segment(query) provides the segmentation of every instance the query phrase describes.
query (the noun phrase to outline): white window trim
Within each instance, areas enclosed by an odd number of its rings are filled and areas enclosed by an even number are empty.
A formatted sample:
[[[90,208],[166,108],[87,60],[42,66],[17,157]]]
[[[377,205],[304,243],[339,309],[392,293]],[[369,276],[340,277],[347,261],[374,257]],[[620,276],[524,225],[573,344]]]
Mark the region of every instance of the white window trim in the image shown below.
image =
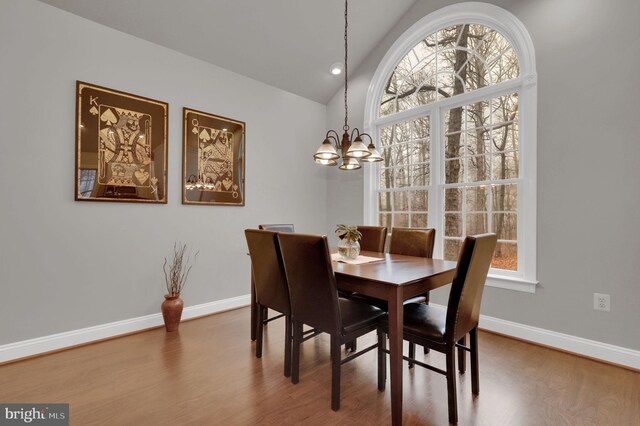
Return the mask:
[[[509,41],[518,56],[520,68],[520,77],[485,88],[455,96],[446,107],[471,103],[477,99],[486,98],[489,93],[510,87],[519,92],[519,111],[521,188],[518,195],[519,215],[519,243],[521,247],[518,272],[490,270],[486,285],[499,288],[535,293],[536,285],[537,249],[537,79],[534,48],[531,38],[521,21],[508,11],[492,4],[476,2],[466,2],[444,7],[422,18],[402,34],[390,48],[380,63],[370,83],[365,104],[364,124],[365,132],[373,135],[377,146],[379,145],[376,129],[387,122],[430,114],[432,119],[440,120],[440,111],[446,106],[439,102],[436,107],[429,104],[385,117],[379,117],[380,102],[386,80],[402,58],[425,37],[443,28],[462,23],[480,24],[497,30]],[[380,167],[379,163],[375,163],[364,171],[364,224],[377,224],[377,204],[374,198],[375,183]],[[434,217],[441,230],[441,218],[430,208],[435,207],[435,197],[429,196],[430,217]],[[438,173],[440,168],[439,160],[435,158],[432,164],[432,173]],[[437,244],[434,255],[442,256],[442,244]],[[432,141],[442,135],[431,133]]]

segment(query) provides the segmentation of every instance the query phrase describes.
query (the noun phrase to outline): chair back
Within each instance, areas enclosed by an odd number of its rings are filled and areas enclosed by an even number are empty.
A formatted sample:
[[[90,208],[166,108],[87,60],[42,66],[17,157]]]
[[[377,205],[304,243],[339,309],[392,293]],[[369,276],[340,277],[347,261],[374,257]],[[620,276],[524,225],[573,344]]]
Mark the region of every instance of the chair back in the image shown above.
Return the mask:
[[[279,233],[278,238],[280,245],[290,293],[293,321],[306,324],[320,331],[335,334],[340,332],[342,327],[338,301],[337,286],[331,262],[326,236],[285,233]]]
[[[385,245],[387,233],[387,227],[367,226],[357,226],[358,231],[360,231],[362,235],[360,242],[359,241],[361,250],[365,251],[380,252],[384,252]]]
[[[392,227],[389,253],[396,254],[421,257],[432,258],[435,239],[435,229],[408,228]]]
[[[260,226],[259,224],[259,229],[263,230],[267,230],[277,232],[287,232],[291,233],[295,232],[294,229],[294,225],[292,224],[261,224]]]
[[[453,280],[448,303],[445,335],[445,339],[450,342],[455,342],[478,325],[482,295],[486,280],[497,241],[497,235],[492,233],[466,237],[461,248],[455,274]]]
[[[290,299],[283,262],[277,237],[278,233],[264,230],[246,229],[245,233],[253,270],[257,302],[261,305],[272,309],[290,316]]]

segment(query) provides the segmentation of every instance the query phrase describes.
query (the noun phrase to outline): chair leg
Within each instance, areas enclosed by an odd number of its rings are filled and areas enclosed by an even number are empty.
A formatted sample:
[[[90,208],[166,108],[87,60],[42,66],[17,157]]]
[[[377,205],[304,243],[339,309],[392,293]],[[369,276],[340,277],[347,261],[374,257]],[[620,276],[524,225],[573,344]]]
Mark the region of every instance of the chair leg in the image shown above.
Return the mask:
[[[424,295],[425,299],[425,304],[427,304],[428,306],[430,299],[430,292],[426,292]],[[429,353],[430,351],[429,347],[423,346],[423,352],[425,355]]]
[[[471,366],[470,364],[472,379],[472,393],[476,395],[479,394],[479,374],[478,351],[478,331],[476,327],[470,331]]]
[[[457,410],[456,376],[455,357],[456,353],[455,346],[451,346],[447,351],[446,356],[446,376],[447,380],[448,402],[448,408],[449,422],[456,425],[458,421]]]
[[[341,356],[341,349],[340,341],[338,336],[332,335],[331,338],[331,351],[332,373],[331,407],[333,411],[338,411],[340,407],[340,390]]]
[[[267,320],[268,318],[268,309],[267,307],[263,307],[262,310],[262,320],[263,322]],[[268,322],[265,322],[264,324],[265,326],[268,325]]]
[[[302,323],[292,322],[293,334],[292,362],[291,369],[291,377],[292,383],[297,384],[299,381],[300,350],[300,346],[302,341]]]
[[[284,369],[284,373],[285,377],[291,377],[291,363],[292,341],[292,331],[291,316],[285,316],[285,346]]]
[[[460,374],[464,374],[466,371],[466,352],[463,348],[458,348],[458,369],[460,373]],[[466,346],[466,335],[465,335],[457,342],[460,344],[464,346]]]
[[[386,379],[386,353],[382,351],[386,349],[386,338],[385,333],[378,329],[377,335],[378,339],[378,391],[385,391]]]
[[[412,359],[416,358],[415,357],[415,343],[411,342],[409,342],[409,352],[408,357]],[[413,363],[410,361],[409,360],[408,367],[410,369],[412,369],[414,367],[414,363]]]
[[[264,311],[262,307],[258,304],[256,325],[257,329],[256,352],[256,357],[260,359],[262,355],[263,337],[263,315]]]

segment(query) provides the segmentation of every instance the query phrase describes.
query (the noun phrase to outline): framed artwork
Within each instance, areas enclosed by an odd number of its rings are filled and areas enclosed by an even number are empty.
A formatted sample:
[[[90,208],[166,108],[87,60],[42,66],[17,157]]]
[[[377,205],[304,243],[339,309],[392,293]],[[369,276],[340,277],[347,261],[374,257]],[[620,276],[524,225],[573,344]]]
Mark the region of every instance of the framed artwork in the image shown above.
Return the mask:
[[[190,109],[184,107],[183,136],[183,180],[182,184],[183,204],[224,205],[245,206],[245,122],[230,119]]]
[[[167,203],[167,159],[168,103],[77,81],[76,86],[76,147],[75,200],[80,201],[103,201]]]

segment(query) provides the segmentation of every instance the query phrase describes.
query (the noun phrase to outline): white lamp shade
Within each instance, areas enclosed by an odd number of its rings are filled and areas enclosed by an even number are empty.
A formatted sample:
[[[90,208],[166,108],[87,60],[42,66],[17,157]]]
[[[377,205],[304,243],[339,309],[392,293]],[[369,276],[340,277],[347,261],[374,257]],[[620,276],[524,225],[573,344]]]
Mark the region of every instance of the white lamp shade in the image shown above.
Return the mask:
[[[350,146],[347,152],[347,156],[355,158],[362,158],[367,157],[371,155],[368,148],[362,141],[362,139],[358,136]]]
[[[372,143],[368,146],[368,150],[370,154],[368,157],[362,159],[362,161],[371,162],[378,162],[383,161],[383,159],[381,155],[377,150],[373,144]]]
[[[356,158],[345,158],[342,163],[339,167],[339,169],[344,170],[356,170],[361,168],[361,166]]]
[[[320,160],[335,160],[339,158],[339,156],[335,149],[328,139],[325,139],[321,146],[318,149],[314,155],[314,158]]]

